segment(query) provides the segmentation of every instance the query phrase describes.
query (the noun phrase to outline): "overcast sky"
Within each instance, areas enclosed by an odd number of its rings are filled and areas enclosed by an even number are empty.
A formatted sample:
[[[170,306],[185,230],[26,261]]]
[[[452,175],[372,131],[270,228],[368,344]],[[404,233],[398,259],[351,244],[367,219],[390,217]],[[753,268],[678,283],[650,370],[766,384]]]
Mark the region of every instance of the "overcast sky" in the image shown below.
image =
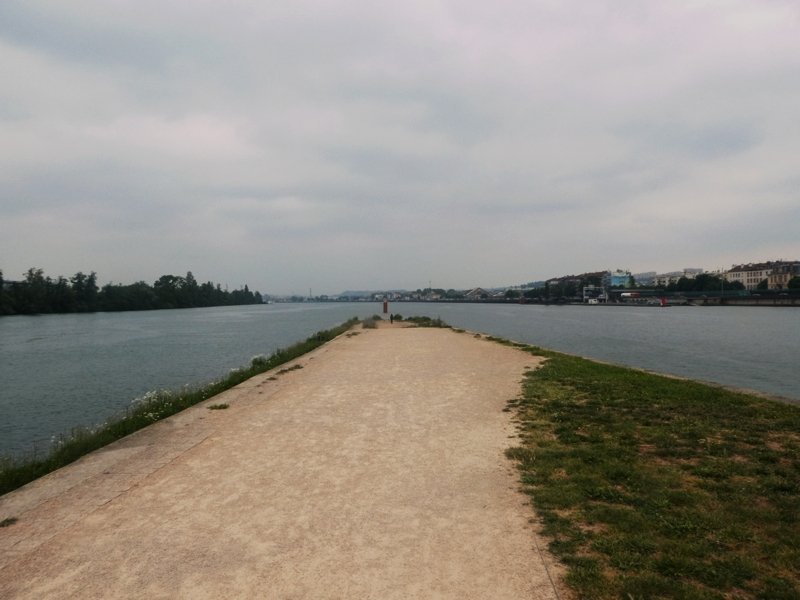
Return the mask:
[[[0,5],[0,269],[12,280],[34,265],[52,276],[96,271],[100,282],[128,283],[192,271],[197,279],[274,293],[334,293],[347,289],[499,286],[594,270],[621,268],[636,271],[731,267],[732,263],[800,257],[800,4],[795,0],[618,1],[540,0],[359,2],[329,1],[1,0]]]

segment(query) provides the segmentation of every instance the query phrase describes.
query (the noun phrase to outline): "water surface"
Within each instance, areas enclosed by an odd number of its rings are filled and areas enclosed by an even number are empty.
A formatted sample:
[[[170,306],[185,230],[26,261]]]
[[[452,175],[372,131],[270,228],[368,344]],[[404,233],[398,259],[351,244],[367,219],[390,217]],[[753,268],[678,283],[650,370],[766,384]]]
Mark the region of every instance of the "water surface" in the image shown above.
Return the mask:
[[[378,303],[352,303],[344,304],[287,304],[140,312],[0,318],[0,455],[19,455],[35,449],[45,450],[52,439],[76,426],[96,424],[119,413],[135,399],[154,389],[171,389],[208,382],[248,362],[256,354],[267,354],[354,317],[365,317],[382,310]],[[393,303],[389,310],[406,316],[423,315],[442,318],[451,325],[583,356],[787,397],[800,400],[800,311],[792,308],[741,307],[640,307]]]

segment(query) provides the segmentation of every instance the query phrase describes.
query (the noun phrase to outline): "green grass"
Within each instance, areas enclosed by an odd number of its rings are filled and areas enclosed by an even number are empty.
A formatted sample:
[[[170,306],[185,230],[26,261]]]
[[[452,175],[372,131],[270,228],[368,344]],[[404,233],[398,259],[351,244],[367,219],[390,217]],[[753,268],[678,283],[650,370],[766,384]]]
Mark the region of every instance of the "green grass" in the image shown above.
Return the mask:
[[[771,600],[800,598],[800,407],[712,386],[589,361],[518,344],[510,344],[548,358],[543,367],[526,375],[522,397],[508,403],[518,418],[521,443],[506,454],[518,462],[523,488],[531,497],[553,554],[567,566],[566,582],[584,599],[622,598],[628,600],[658,598],[706,599],[751,598]]]
[[[450,328],[450,326],[438,317],[434,319],[430,317],[424,316],[405,317],[405,322],[415,323],[414,324],[419,327],[427,327]]]
[[[285,349],[279,349],[270,356],[256,356],[248,366],[232,370],[226,377],[201,386],[174,391],[167,390],[149,393],[137,401],[117,418],[97,427],[77,428],[58,442],[47,456],[18,459],[0,458],[0,496],[48,473],[64,466],[93,451],[162,419],[166,418],[235,386],[254,376],[276,368],[309,352],[347,331],[359,321],[352,319],[337,327],[316,333],[308,338]],[[301,367],[297,365],[278,373],[287,372]]]
[[[382,321],[381,317],[377,315],[372,316],[367,318],[362,321],[362,327],[365,329],[375,329],[379,326],[377,325],[378,321]]]

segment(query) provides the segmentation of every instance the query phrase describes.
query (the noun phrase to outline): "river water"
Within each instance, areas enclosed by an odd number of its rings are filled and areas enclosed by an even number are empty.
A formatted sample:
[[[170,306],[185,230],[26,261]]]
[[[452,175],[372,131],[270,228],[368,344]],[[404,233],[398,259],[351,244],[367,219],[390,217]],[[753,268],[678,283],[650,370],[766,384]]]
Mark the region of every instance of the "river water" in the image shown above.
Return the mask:
[[[160,311],[0,318],[0,457],[47,451],[52,437],[69,432],[74,426],[95,424],[119,413],[135,399],[154,389],[173,389],[207,382],[248,363],[254,355],[267,354],[354,317],[364,318],[381,310],[376,303],[329,304],[286,304]],[[800,311],[789,308],[739,307],[625,307],[395,303],[389,309],[404,316],[423,315],[440,317],[452,325],[579,355],[769,393],[800,401]]]

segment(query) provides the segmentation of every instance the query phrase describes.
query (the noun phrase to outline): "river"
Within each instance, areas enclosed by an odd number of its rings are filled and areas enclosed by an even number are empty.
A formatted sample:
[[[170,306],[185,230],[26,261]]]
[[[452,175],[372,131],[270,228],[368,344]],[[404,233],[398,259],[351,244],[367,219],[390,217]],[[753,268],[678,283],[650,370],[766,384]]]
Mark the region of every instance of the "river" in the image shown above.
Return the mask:
[[[74,426],[95,424],[119,413],[135,399],[154,389],[171,389],[207,382],[249,362],[254,355],[267,354],[356,316],[362,318],[381,311],[378,303],[286,304],[142,312],[0,317],[0,456],[13,456],[46,451],[53,437],[69,432]],[[579,355],[727,385],[743,387],[800,401],[800,311],[789,308],[739,307],[634,307],[395,303],[389,309],[404,316],[423,315],[440,317],[452,325]]]

